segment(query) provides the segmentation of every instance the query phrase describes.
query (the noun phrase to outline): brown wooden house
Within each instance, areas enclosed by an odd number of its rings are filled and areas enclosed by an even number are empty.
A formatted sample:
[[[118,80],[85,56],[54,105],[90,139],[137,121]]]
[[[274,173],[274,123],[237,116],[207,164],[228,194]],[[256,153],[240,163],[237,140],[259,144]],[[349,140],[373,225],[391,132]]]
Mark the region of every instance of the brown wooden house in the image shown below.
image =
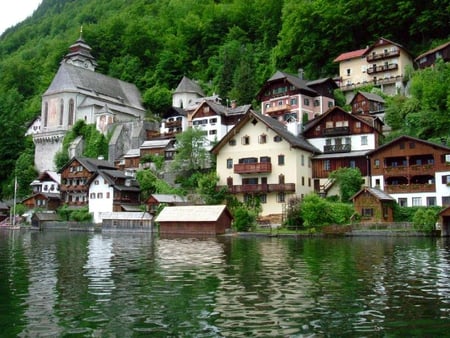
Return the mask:
[[[442,237],[446,237],[450,236],[450,206],[449,206],[445,208],[439,213],[439,222],[441,226],[441,235]]]
[[[317,154],[312,157],[312,174],[314,182],[314,190],[319,193],[326,194],[325,188],[331,185],[327,178],[331,172],[343,167],[359,168],[362,175],[367,177],[369,174],[366,154],[378,146],[382,135],[382,123],[379,119],[375,117],[349,113],[339,107],[333,107],[324,114],[310,121],[304,128],[303,135],[312,145],[322,152]]]
[[[379,189],[364,187],[351,198],[356,212],[361,215],[361,223],[387,222],[393,222],[393,207],[395,203],[395,199],[390,196]]]
[[[384,107],[385,102],[383,98],[377,94],[366,92],[358,91],[353,98],[350,103],[352,110],[352,114],[363,114],[367,115],[376,114],[380,112],[384,112],[385,108]]]
[[[445,63],[450,61],[450,41],[447,42],[420,55],[416,57],[415,61],[419,68],[421,69],[432,66],[435,64],[438,59],[442,59]]]
[[[379,188],[392,196],[402,206],[445,206],[450,205],[450,147],[408,136],[401,136],[368,153],[371,172],[371,182],[370,186]]]
[[[215,235],[225,233],[227,229],[230,229],[233,218],[226,205],[193,205],[189,206],[166,206],[154,220],[159,224],[159,233],[163,235],[167,234],[186,235]]]
[[[21,204],[25,205],[29,209],[33,209],[38,208],[48,210],[57,210],[61,203],[60,193],[51,193],[39,192],[22,200]]]
[[[100,169],[108,169],[112,170],[116,169],[114,164],[104,160],[82,157],[74,157],[59,171],[61,175],[61,184],[60,188],[61,194],[61,202],[70,206],[83,206],[88,204],[88,196],[89,186],[88,182],[93,175]]]
[[[155,214],[160,206],[163,205],[170,206],[185,205],[188,203],[186,198],[185,197],[173,194],[153,194],[148,197],[148,198],[145,203],[146,203],[148,211],[152,214]]]

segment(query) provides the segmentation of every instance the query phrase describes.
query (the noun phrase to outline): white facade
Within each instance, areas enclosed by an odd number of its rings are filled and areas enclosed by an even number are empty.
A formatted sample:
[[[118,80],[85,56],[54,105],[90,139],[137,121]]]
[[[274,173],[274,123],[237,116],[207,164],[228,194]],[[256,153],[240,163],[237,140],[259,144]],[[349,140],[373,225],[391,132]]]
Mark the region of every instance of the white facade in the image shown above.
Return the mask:
[[[113,205],[114,191],[113,187],[109,185],[106,179],[99,173],[91,183],[89,187],[89,202],[88,204],[89,208],[89,212],[93,214],[93,222],[97,224],[102,222],[101,215],[102,212],[113,212]]]
[[[366,133],[368,134],[349,135],[337,137],[316,138],[312,138],[308,140],[312,145],[321,150],[323,150],[325,146],[334,146],[340,144],[351,144],[351,152],[360,151],[369,151],[375,149],[376,145],[375,134],[371,133]],[[347,153],[343,153],[343,157],[349,154]]]

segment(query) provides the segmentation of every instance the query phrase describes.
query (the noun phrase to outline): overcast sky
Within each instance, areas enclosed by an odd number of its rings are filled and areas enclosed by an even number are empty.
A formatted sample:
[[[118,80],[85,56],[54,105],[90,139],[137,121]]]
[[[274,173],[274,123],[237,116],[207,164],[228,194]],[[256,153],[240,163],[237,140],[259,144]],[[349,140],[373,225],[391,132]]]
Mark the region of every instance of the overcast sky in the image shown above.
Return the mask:
[[[43,0],[14,0],[10,1],[0,0],[0,35],[8,28],[22,21],[32,14],[42,1]]]

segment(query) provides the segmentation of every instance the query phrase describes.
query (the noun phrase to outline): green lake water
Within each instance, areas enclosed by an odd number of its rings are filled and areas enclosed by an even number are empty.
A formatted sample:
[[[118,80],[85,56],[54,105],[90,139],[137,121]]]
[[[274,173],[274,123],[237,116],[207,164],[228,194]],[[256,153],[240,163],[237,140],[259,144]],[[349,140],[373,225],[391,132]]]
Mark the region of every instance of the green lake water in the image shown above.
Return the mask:
[[[63,231],[32,232],[1,230],[0,235],[0,336],[5,337],[397,337],[450,336],[450,241],[438,238],[396,237],[310,238],[222,237],[207,239],[164,239],[155,234],[103,233],[82,233]]]

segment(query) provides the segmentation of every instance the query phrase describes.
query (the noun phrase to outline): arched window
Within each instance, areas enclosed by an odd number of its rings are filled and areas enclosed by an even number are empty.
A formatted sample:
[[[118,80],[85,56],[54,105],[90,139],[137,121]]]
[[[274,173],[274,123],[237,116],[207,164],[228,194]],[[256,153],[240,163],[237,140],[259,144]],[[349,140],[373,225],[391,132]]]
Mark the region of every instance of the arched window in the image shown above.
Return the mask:
[[[60,116],[59,125],[63,125],[64,108],[64,102],[62,98],[60,101]]]
[[[48,102],[45,102],[44,109],[44,114],[43,119],[44,121],[43,120],[44,127],[47,127],[48,121]]]
[[[74,100],[72,99],[70,99],[69,104],[69,109],[68,124],[69,126],[73,125],[74,121]]]

